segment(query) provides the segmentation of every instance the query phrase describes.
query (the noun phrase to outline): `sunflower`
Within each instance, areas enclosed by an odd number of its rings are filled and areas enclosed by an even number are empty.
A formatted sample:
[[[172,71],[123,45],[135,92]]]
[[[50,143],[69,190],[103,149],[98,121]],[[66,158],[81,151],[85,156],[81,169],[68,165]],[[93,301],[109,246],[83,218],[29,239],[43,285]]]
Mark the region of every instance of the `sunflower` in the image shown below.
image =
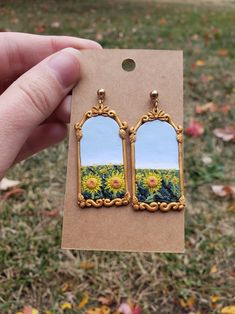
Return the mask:
[[[120,193],[124,191],[125,185],[124,178],[124,174],[117,171],[112,171],[112,172],[110,176],[106,178],[106,184],[107,190],[108,190],[114,194],[115,197],[117,193]]]
[[[95,193],[99,192],[102,184],[101,179],[99,176],[91,174],[88,174],[82,178],[82,187],[84,192],[87,192],[93,195],[91,196],[94,197]]]
[[[178,177],[174,176],[171,178],[171,181],[173,185],[177,185],[179,182],[179,181]]]
[[[162,178],[160,174],[157,174],[152,172],[147,172],[145,175],[144,179],[143,177],[143,186],[146,188],[151,192],[149,193],[154,193],[161,189],[162,183]]]

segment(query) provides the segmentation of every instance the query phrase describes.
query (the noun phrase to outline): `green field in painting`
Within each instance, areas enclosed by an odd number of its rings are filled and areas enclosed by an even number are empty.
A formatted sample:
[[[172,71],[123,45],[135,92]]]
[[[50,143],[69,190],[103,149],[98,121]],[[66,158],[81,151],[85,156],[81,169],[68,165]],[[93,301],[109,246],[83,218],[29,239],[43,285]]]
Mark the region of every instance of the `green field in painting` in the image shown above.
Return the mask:
[[[148,203],[155,202],[174,202],[179,200],[180,194],[180,187],[179,170],[173,169],[136,169],[136,195],[139,201]]]
[[[107,165],[84,166],[81,168],[82,174],[82,192],[83,196],[87,199],[92,199],[94,200],[102,198],[110,199],[119,198],[123,198],[126,191],[125,187],[124,174],[124,166],[120,164],[116,165],[111,164]]]

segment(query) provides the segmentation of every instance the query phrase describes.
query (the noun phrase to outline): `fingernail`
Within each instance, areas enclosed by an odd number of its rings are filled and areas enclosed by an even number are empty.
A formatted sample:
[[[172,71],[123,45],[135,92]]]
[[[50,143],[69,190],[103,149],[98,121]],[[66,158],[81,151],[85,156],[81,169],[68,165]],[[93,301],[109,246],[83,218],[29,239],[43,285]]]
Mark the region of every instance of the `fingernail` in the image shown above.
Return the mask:
[[[73,86],[77,81],[79,78],[80,72],[79,61],[79,57],[80,53],[78,50],[71,48],[67,48],[62,50],[58,53],[50,58],[48,62],[48,66],[53,70],[58,80],[63,87],[66,88]]]

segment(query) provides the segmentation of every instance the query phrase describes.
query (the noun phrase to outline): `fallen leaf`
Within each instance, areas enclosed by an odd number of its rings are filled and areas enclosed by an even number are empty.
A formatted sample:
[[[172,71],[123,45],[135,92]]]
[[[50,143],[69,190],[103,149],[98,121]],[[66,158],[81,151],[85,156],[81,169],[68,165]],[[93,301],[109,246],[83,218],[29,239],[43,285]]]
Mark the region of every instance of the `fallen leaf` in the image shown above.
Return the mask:
[[[206,165],[208,165],[212,163],[212,158],[208,156],[203,156],[202,158],[202,162]]]
[[[86,310],[85,314],[103,314],[100,308],[97,308],[93,307],[91,308],[87,310]]]
[[[194,309],[193,308],[196,302],[196,300],[194,296],[190,296],[187,301],[187,304],[190,309]]]
[[[132,309],[132,314],[141,314],[142,312],[141,308],[137,305],[133,307],[135,308]]]
[[[231,104],[225,104],[220,107],[220,111],[225,114],[227,114],[232,108]]]
[[[202,135],[204,133],[204,129],[203,124],[199,121],[192,119],[189,124],[187,128],[185,130],[186,134],[187,134],[193,137],[198,137]]]
[[[50,310],[46,310],[45,313],[46,314],[53,314]]]
[[[96,40],[99,41],[103,40],[103,34],[101,33],[97,33],[95,37]]]
[[[65,292],[69,290],[70,286],[71,285],[67,282],[66,282],[62,285],[61,290],[63,292]]]
[[[211,187],[213,192],[218,196],[223,197],[228,197],[226,196],[235,197],[235,186],[225,185],[212,185]]]
[[[212,102],[208,102],[210,103],[207,103],[203,105],[197,105],[195,110],[197,114],[201,114],[209,111],[212,112],[216,112],[217,110],[217,105]]]
[[[195,64],[197,66],[201,67],[206,65],[206,64],[205,60],[200,59],[196,61]]]
[[[220,299],[221,298],[217,295],[213,295],[210,297],[211,303],[217,303]]]
[[[2,197],[2,200],[6,200],[13,196],[17,196],[23,194],[24,192],[24,190],[20,188],[16,188],[16,187],[12,189],[11,190],[4,193]]]
[[[125,302],[124,302],[119,306],[118,311],[123,314],[132,314],[132,310],[130,306],[130,305]]]
[[[233,306],[229,306],[225,307],[221,310],[221,314],[235,314],[235,305]]]
[[[228,212],[235,212],[235,202],[232,202],[231,205],[230,203],[226,209]]]
[[[218,50],[217,54],[219,55],[217,56],[224,57],[228,56],[229,52],[227,49],[221,49],[219,50]]]
[[[11,180],[4,177],[0,182],[0,191],[2,190],[4,191],[8,189],[16,186],[20,184],[20,181],[16,180]]]
[[[37,26],[36,26],[34,30],[35,30],[36,33],[41,33],[45,32],[45,26],[43,25],[39,25]]]
[[[88,293],[85,293],[82,299],[78,305],[78,308],[81,309],[87,304],[89,300],[89,296]]]
[[[82,261],[81,263],[80,261],[79,267],[82,269],[87,269],[85,270],[89,269],[93,269],[95,265],[93,265],[95,264],[89,261]]]
[[[30,306],[26,306],[25,308],[24,306],[23,313],[24,314],[39,314],[39,311],[36,309]]]
[[[217,271],[217,266],[215,265],[214,264],[211,268],[210,273],[216,273]]]
[[[51,27],[54,28],[60,28],[61,24],[59,21],[55,21],[51,23]]]
[[[183,298],[179,298],[179,302],[181,307],[184,308],[188,307],[187,306],[187,303]]]
[[[99,302],[103,305],[108,305],[108,306],[114,303],[112,302],[114,301],[112,297],[110,296],[100,296],[98,299]]]
[[[101,308],[101,313],[104,314],[110,314],[111,313],[111,309],[105,305],[102,305]]]
[[[233,125],[223,128],[220,128],[214,129],[213,134],[217,137],[223,139],[223,141],[235,141],[235,126]]]
[[[50,218],[58,216],[58,215],[60,211],[57,207],[56,209],[50,210],[52,211],[46,210],[45,210],[41,213],[46,217],[50,217]]]
[[[72,309],[72,304],[68,302],[64,302],[64,303],[60,305],[60,307],[63,311],[68,309]]]
[[[168,22],[167,21],[165,18],[161,18],[159,21],[159,24],[162,25],[167,25]]]
[[[202,74],[200,78],[203,83],[206,83],[211,81],[215,78],[211,75]]]

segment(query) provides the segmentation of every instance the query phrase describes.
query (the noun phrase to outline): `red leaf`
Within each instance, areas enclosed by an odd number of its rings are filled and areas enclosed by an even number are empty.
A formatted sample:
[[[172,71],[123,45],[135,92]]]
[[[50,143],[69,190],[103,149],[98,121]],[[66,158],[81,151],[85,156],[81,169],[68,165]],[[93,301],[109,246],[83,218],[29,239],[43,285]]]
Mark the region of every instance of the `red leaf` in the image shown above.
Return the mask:
[[[193,137],[197,137],[201,136],[204,132],[204,128],[203,124],[199,121],[195,120],[191,120],[188,126],[185,131],[186,133],[187,134]]]
[[[43,33],[45,30],[45,26],[43,25],[39,25],[37,26],[36,26],[34,30],[35,30],[36,33]]]
[[[231,104],[225,104],[221,106],[220,110],[222,113],[227,114],[232,108]]]
[[[141,308],[137,305],[138,306],[135,306],[132,310],[132,314],[141,314],[142,312]]]

